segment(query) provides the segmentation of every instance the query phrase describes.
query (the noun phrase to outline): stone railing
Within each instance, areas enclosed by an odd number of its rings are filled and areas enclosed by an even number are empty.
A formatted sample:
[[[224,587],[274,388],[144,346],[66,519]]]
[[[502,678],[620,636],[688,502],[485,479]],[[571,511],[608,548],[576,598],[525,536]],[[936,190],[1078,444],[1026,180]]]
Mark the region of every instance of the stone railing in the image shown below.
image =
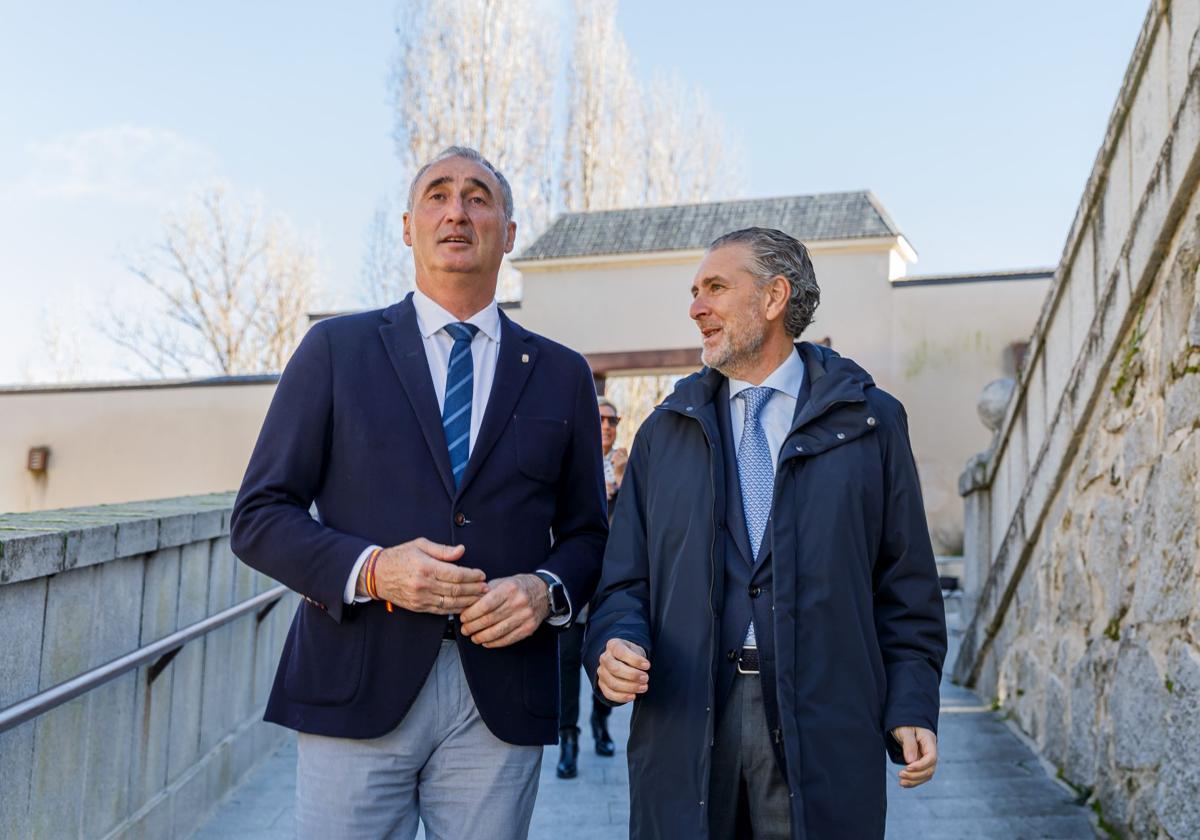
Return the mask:
[[[1196,570],[1197,467],[1200,439],[1200,288],[1195,279],[1200,260],[1200,48],[1200,9],[1193,3],[1154,2],[1151,6],[1011,400],[990,451],[970,464],[959,486],[966,500],[966,590],[974,611],[953,670],[957,680],[1002,703],[1067,779],[1089,797],[1104,819],[1139,836],[1200,834],[1197,755],[1200,750],[1200,593]]]
[[[281,744],[286,731],[259,721],[296,599],[290,594],[190,641],[174,650],[0,734],[0,837],[182,837],[193,831],[211,807],[250,768]],[[220,495],[0,516],[0,611],[5,641],[0,647],[0,710],[4,710],[271,589],[275,583],[236,561],[229,548],[228,527],[232,495]]]

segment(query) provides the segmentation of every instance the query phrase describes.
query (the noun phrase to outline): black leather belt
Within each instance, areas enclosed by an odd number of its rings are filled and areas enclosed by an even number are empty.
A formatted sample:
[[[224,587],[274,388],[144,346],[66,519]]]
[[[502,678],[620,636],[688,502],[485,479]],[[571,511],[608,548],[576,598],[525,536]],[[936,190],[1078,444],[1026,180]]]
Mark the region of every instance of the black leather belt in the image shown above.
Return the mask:
[[[444,640],[455,640],[456,638],[455,624],[453,616],[448,616],[443,629],[442,638]]]
[[[760,674],[760,665],[759,652],[756,647],[743,647],[737,661],[737,671],[741,674]]]

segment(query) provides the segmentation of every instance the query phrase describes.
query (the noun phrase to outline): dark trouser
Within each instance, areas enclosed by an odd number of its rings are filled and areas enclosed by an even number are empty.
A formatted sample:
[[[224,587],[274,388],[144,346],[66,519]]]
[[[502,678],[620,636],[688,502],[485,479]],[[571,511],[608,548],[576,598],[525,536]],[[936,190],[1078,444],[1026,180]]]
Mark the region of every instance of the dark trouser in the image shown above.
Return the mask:
[[[585,629],[585,625],[576,623],[559,635],[559,678],[560,682],[559,729],[578,729],[581,659],[581,654]],[[593,696],[593,714],[603,719],[611,713],[611,708]]]
[[[761,681],[759,675],[737,675],[717,728],[712,753],[709,819],[711,840],[731,840],[751,836],[757,840],[786,840],[791,837],[789,790],[780,770],[772,748],[764,707]]]

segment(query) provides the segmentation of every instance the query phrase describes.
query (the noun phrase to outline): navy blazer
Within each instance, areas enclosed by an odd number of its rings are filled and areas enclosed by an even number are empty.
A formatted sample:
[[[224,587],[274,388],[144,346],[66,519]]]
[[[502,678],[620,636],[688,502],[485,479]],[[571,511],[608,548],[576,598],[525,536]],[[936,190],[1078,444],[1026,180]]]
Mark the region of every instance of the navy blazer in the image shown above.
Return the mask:
[[[577,610],[589,601],[597,582],[608,528],[594,381],[586,361],[576,352],[527,331],[501,313],[501,341],[491,395],[459,490],[455,490],[438,404],[410,296],[388,309],[330,319],[313,325],[282,374],[236,500],[231,521],[231,546],[239,558],[304,596],[291,625],[266,710],[266,720],[305,732],[349,738],[377,738],[400,724],[438,657],[445,617],[397,609],[389,613],[382,602],[344,605],[342,595],[357,558],[370,545],[393,546],[422,536],[438,543],[467,547],[461,565],[482,569],[490,579],[544,568],[560,576]],[[557,632],[545,623],[527,639],[505,648],[486,649],[462,638],[458,642],[465,674],[483,721],[502,741],[527,745],[554,743],[557,737]]]

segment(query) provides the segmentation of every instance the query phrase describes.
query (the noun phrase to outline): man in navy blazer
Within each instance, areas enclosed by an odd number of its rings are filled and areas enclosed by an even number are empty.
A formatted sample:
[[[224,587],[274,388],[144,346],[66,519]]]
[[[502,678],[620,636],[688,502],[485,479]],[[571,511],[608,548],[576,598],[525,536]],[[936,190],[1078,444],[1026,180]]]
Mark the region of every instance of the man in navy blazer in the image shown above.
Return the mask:
[[[500,312],[494,298],[501,259],[514,245],[511,190],[502,174],[472,149],[451,146],[420,171],[411,186],[403,239],[413,249],[416,291],[387,309],[315,323],[283,372],[235,503],[230,536],[238,557],[303,595],[285,644],[265,718],[299,731],[297,825],[300,836],[413,836],[420,818],[430,838],[526,836],[543,749],[557,737],[557,627],[565,627],[594,593],[606,537],[605,491],[593,378],[581,355],[523,329]]]

